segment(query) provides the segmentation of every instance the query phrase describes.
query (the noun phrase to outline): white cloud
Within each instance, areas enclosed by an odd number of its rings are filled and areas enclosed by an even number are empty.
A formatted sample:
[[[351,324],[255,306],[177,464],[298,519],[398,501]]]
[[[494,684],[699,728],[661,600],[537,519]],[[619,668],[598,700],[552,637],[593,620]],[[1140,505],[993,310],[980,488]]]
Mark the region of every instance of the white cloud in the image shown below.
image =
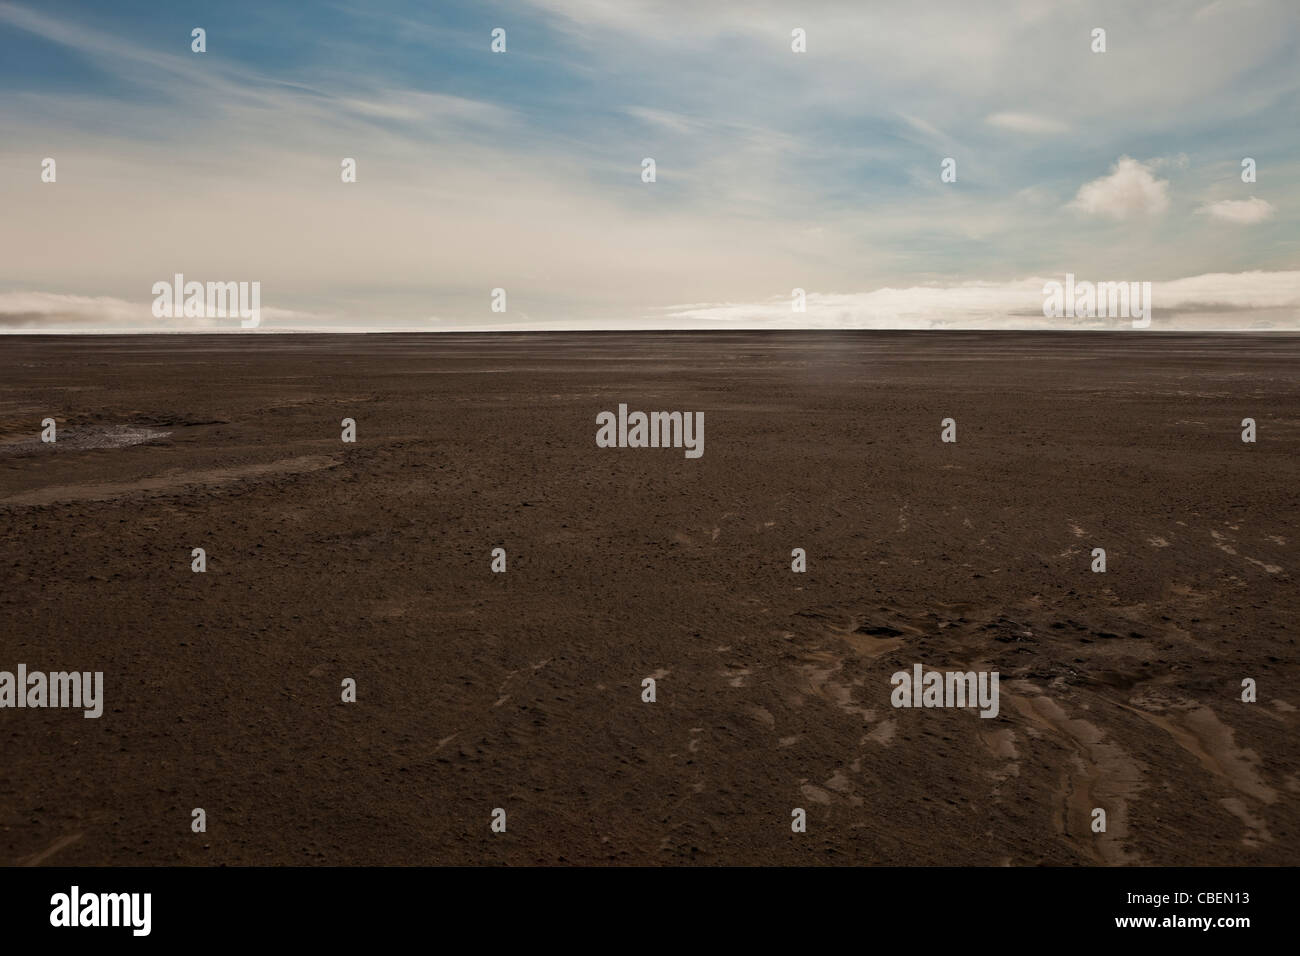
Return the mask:
[[[1150,166],[1127,156],[1122,155],[1108,175],[1082,185],[1069,207],[1089,216],[1121,220],[1134,216],[1157,216],[1163,214],[1169,206],[1168,180],[1158,180],[1153,176]]]
[[[70,332],[86,333],[91,332],[233,332],[242,330],[237,318],[155,318],[152,313],[152,301],[133,302],[108,296],[84,296],[43,292],[0,292],[0,332],[31,332],[35,333]],[[263,308],[260,313],[264,330],[283,331],[338,330],[339,318],[327,315],[277,308]]]
[[[668,311],[669,327],[698,327],[711,324],[739,328],[931,329],[936,328],[994,329],[1039,329],[1130,328],[1129,319],[1045,319],[1042,314],[1046,279],[1037,277],[1005,282],[977,282],[878,289],[862,293],[807,293],[805,313],[793,313],[789,298],[775,298],[762,302],[680,306]],[[1215,273],[1152,283],[1153,326],[1165,330],[1191,329],[1300,328],[1300,271]],[[1138,275],[1099,276],[1078,276],[1081,281],[1139,281]]]
[[[1270,203],[1253,196],[1245,200],[1223,200],[1204,204],[1197,211],[1214,219],[1240,225],[1256,224],[1272,217],[1277,209]]]
[[[1045,319],[1042,315],[1046,278],[1036,277],[1002,282],[980,281],[880,289],[858,293],[807,293],[805,313],[793,313],[789,297],[775,297],[759,302],[697,302],[669,307],[659,314],[618,321],[620,329],[1011,329],[1128,329],[1129,319]],[[1214,273],[1152,283],[1153,327],[1165,331],[1188,330],[1300,329],[1300,271]],[[35,292],[0,293],[0,332],[241,332],[236,321],[217,319],[153,319],[147,302]],[[323,331],[483,331],[536,328],[565,329],[610,328],[606,320],[580,317],[532,321],[525,311],[489,321],[426,317],[417,321],[376,316],[328,315],[264,308],[262,332]],[[1139,275],[1079,275],[1081,281],[1139,281]]]
[[[1153,299],[1158,307],[1189,310],[1239,310],[1300,309],[1300,271],[1251,271],[1242,273],[1214,273],[1155,283],[1153,287]],[[1296,324],[1293,317],[1292,328]]]
[[[89,328],[105,325],[120,327],[147,326],[156,322],[152,317],[150,305],[133,303],[121,299],[103,296],[96,297],[37,292],[0,293],[0,330],[9,331],[27,329],[46,331],[52,327]]]

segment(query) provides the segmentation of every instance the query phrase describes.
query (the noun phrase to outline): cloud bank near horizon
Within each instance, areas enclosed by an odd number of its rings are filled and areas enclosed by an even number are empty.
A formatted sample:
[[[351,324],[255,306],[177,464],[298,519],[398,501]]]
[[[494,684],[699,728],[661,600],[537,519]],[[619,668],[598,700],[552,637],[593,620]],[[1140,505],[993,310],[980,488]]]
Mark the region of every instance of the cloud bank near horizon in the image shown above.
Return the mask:
[[[743,303],[697,303],[666,307],[657,314],[623,321],[617,328],[658,329],[900,329],[1075,330],[1132,328],[1128,319],[1043,317],[1044,285],[1062,279],[1030,278],[1007,283],[971,282],[843,294],[807,292],[804,312],[794,313],[790,297]],[[1152,329],[1166,331],[1300,331],[1300,271],[1202,275],[1152,284]],[[149,303],[45,293],[0,293],[0,332],[180,332],[207,333],[239,330],[239,319],[153,318]],[[467,323],[433,317],[413,321],[375,315],[363,323],[343,316],[264,308],[260,332],[484,331],[609,328],[599,320],[533,321],[506,316],[496,321]]]

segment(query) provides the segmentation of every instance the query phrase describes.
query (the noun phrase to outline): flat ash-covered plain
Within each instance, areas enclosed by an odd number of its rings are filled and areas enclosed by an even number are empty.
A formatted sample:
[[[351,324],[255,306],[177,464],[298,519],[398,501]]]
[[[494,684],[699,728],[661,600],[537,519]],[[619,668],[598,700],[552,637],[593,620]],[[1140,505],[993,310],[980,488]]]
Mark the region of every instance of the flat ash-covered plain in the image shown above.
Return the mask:
[[[103,671],[104,715],[93,720],[71,709],[0,709],[0,864],[1294,864],[1300,845],[1300,666],[1297,662],[1300,435],[1300,337],[1273,334],[781,333],[7,337],[0,352],[0,670]],[[1000,673],[1000,711],[891,707],[891,674],[914,667]],[[596,415],[619,407],[705,413],[705,451],[596,447]],[[807,550],[807,573],[791,572],[792,548]],[[39,441],[44,418],[56,419],[58,442]],[[192,548],[206,549],[207,572],[191,572]],[[792,809],[806,809],[807,833],[791,832]],[[957,443],[939,441],[946,417],[957,420]],[[506,549],[507,573],[491,572],[494,547]],[[1106,549],[1107,572],[1091,572],[1093,548]],[[506,833],[489,830],[494,808],[507,811]],[[1091,831],[1093,808],[1107,810],[1107,832]],[[340,441],[342,419],[355,419],[357,442]],[[1258,442],[1241,442],[1246,417],[1257,420]],[[357,702],[341,702],[343,679],[356,680]],[[1241,701],[1243,678],[1257,682],[1258,701]],[[206,810],[207,832],[191,832],[193,809]],[[656,702],[641,701],[644,678],[656,679]]]

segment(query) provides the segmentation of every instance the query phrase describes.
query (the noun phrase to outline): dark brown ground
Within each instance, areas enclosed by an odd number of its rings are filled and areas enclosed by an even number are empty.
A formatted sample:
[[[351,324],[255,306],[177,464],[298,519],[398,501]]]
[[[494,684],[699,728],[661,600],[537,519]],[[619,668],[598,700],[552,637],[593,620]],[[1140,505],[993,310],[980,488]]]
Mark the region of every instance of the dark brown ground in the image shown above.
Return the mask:
[[[1300,851],[1296,554],[1300,429],[1300,337],[1137,334],[778,334],[13,338],[0,339],[0,670],[104,670],[107,707],[98,721],[67,710],[0,710],[0,864],[452,863],[1286,864]],[[987,721],[968,710],[891,708],[889,675],[918,662],[935,669],[996,668],[1002,675],[1001,716]],[[595,415],[623,401],[634,409],[705,411],[705,454],[595,447]],[[56,447],[36,442],[45,416],[61,423]],[[507,548],[509,573],[490,573],[490,549]],[[944,416],[958,419],[958,444],[938,441]],[[790,572],[791,548],[807,548],[809,573]],[[1241,418],[1258,420],[1258,444],[1240,442]],[[357,419],[359,443],[340,443],[342,418]],[[1107,549],[1108,573],[1090,573],[1091,548]],[[1108,810],[1108,833],[1089,831],[1091,808]],[[191,573],[191,548],[207,548],[208,573]],[[808,833],[791,833],[793,807],[807,808]],[[1242,677],[1258,681],[1259,702],[1240,701]],[[658,702],[640,701],[645,676],[658,677]],[[343,678],[358,681],[358,703],[340,703]],[[507,833],[489,832],[494,807],[508,810]],[[207,810],[208,833],[190,832],[193,807]]]

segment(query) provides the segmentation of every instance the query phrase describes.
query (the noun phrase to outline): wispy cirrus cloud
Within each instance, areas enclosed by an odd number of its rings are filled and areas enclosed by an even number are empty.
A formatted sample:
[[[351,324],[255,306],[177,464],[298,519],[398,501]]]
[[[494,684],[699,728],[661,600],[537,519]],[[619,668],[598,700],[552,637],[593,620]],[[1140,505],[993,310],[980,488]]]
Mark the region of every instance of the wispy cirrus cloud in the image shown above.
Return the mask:
[[[1068,123],[1056,118],[1025,113],[1007,112],[999,112],[986,117],[986,122],[991,126],[1016,132],[1035,134],[1050,134],[1063,133],[1069,129]]]

